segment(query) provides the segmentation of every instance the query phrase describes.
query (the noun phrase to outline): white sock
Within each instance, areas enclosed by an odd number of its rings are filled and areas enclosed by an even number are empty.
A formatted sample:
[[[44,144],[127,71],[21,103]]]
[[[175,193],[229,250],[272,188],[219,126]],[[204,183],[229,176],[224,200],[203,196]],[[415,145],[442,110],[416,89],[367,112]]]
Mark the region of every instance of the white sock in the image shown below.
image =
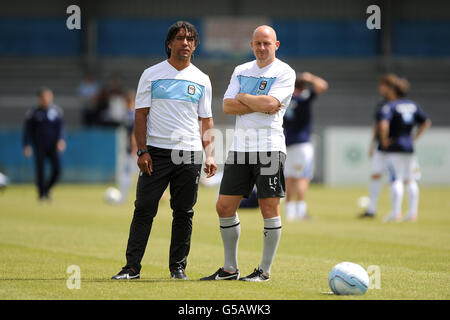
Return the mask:
[[[264,226],[263,251],[263,255],[261,263],[258,268],[270,276],[271,267],[277,250],[281,235],[281,216],[276,216],[278,217],[264,219]]]
[[[295,218],[296,212],[296,203],[293,201],[287,201],[285,205],[286,219],[288,220],[292,220]]]
[[[224,248],[224,270],[234,273],[238,268],[237,256],[238,250],[238,244],[241,230],[240,225],[240,221],[236,212],[235,216],[227,218],[219,218],[220,222],[220,230]]]
[[[301,219],[306,215],[306,211],[307,207],[306,201],[302,200],[296,202],[296,210],[297,218]]]
[[[378,199],[381,191],[382,183],[381,179],[371,179],[369,186],[369,190],[370,200],[369,205],[367,209],[367,212],[371,214],[375,214],[376,212]]]
[[[414,180],[409,181],[406,186],[407,191],[408,201],[409,206],[408,217],[411,217],[418,214],[418,208],[419,192],[419,188],[417,182]]]
[[[395,180],[391,185],[391,194],[392,210],[391,214],[392,216],[396,216],[399,214],[401,214],[402,204],[404,189],[403,181],[399,180]]]

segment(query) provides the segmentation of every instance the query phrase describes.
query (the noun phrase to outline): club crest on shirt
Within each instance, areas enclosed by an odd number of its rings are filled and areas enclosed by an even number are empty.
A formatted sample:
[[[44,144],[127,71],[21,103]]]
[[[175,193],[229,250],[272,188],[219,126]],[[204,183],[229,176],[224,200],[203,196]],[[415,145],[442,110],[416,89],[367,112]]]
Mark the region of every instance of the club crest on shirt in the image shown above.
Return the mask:
[[[263,90],[265,89],[267,85],[267,81],[266,80],[262,80],[264,81],[261,81],[259,86],[259,90]]]
[[[195,86],[191,85],[189,85],[188,88],[188,94],[193,95],[195,94]]]

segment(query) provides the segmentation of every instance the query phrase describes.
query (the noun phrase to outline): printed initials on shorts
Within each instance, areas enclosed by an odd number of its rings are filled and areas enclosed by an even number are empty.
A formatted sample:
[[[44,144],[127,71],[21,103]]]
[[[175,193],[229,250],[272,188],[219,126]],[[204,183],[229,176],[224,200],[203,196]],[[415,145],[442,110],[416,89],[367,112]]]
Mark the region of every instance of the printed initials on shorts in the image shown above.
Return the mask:
[[[269,178],[269,187],[275,191],[276,191],[276,186],[278,182],[278,177],[272,177],[274,178]]]

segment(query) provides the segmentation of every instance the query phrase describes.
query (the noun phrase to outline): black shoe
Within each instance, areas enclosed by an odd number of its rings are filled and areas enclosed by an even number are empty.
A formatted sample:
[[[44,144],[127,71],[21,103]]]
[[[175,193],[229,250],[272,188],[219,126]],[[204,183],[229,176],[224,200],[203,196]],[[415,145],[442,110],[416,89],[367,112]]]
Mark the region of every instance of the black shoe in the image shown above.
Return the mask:
[[[179,269],[172,270],[171,273],[171,279],[189,280],[190,279],[186,276],[185,271],[183,268],[177,268]]]
[[[133,268],[123,268],[119,273],[111,278],[113,280],[119,280],[136,279],[140,279],[140,274]]]
[[[240,275],[239,270],[237,270],[233,273],[231,273],[224,271],[224,268],[219,268],[215,273],[209,276],[201,278],[200,280],[238,280]]]
[[[371,213],[366,211],[366,212],[363,213],[358,216],[360,218],[373,218],[375,217],[375,213]]]
[[[258,268],[259,269],[255,269],[254,272],[247,276],[239,279],[240,280],[244,281],[257,282],[262,282],[269,281],[270,279],[270,277],[268,275],[264,274],[262,270]]]

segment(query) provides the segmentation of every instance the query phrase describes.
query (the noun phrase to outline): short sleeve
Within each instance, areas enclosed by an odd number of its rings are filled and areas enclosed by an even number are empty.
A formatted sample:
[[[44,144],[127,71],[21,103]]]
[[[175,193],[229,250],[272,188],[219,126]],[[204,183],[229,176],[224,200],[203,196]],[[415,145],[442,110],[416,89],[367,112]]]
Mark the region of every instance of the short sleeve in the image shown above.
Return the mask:
[[[135,104],[135,109],[146,108],[152,107],[151,106],[151,81],[148,79],[146,70],[141,76],[139,81],[138,86],[136,93]]]
[[[420,124],[424,123],[428,118],[424,111],[419,107],[417,105],[417,108],[415,114],[415,122],[419,123]]]
[[[198,116],[201,118],[208,118],[212,117],[211,100],[212,102],[212,88],[211,83],[209,78],[208,76],[208,80],[205,86],[203,94],[200,100],[199,101],[198,112]]]
[[[240,90],[240,85],[239,81],[237,77],[237,73],[236,67],[231,77],[229,85],[224,95],[224,98],[222,99],[230,99],[228,98],[234,99],[239,92]]]
[[[295,80],[296,76],[294,70],[290,69],[285,72],[281,73],[280,75],[273,84],[270,89],[267,95],[271,96],[275,98],[282,104],[286,105],[289,101],[294,91],[295,85]]]
[[[382,102],[379,102],[376,107],[374,114],[374,118],[375,122],[377,122],[381,121],[381,113],[382,107],[386,104],[383,100]]]
[[[392,109],[390,105],[388,104],[386,104],[382,106],[379,114],[379,120],[386,120],[390,121],[392,118]]]

